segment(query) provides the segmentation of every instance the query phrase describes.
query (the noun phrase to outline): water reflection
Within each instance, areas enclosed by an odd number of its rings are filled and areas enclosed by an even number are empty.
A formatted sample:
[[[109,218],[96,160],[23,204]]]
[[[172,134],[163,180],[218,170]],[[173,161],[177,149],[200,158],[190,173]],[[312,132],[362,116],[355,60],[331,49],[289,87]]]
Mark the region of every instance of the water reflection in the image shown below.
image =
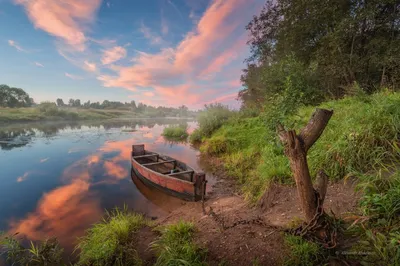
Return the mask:
[[[105,210],[126,205],[131,209],[152,216],[159,216],[165,214],[180,205],[181,201],[145,186],[131,178],[130,152],[132,144],[145,143],[147,149],[176,158],[187,163],[197,170],[201,170],[198,164],[198,152],[186,143],[166,142],[161,134],[165,124],[155,120],[139,122],[123,121],[109,123],[81,124],[77,125],[65,124],[52,125],[48,131],[43,125],[32,126],[24,132],[35,132],[30,137],[28,146],[18,145],[0,151],[0,180],[3,184],[0,188],[0,229],[12,233],[18,232],[28,240],[38,240],[55,235],[67,252],[71,252],[77,237],[81,236],[90,225],[100,220]],[[22,132],[23,125],[15,126],[7,128],[8,132]],[[189,128],[193,128],[197,125],[190,121]],[[135,129],[135,131],[125,132],[121,129]],[[176,121],[168,121],[166,123],[176,123]]]
[[[1,125],[0,130],[0,148],[3,150],[8,150],[25,146],[28,144],[37,136],[48,138],[54,137],[62,131],[78,131],[83,128],[91,130],[94,129],[100,129],[109,130],[115,128],[121,128],[121,132],[132,132],[132,129],[145,127],[151,129],[157,125],[165,125],[181,123],[181,120],[175,119],[138,119],[134,120],[119,120],[99,121],[77,122],[36,122],[25,124],[17,124]]]

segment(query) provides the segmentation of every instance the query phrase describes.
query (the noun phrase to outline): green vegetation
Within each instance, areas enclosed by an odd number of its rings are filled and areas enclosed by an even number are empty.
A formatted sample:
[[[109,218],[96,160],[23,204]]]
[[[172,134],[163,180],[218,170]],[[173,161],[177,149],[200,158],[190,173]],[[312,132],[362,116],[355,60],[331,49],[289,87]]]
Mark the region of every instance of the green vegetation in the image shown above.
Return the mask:
[[[107,213],[104,219],[100,222],[95,224],[87,231],[85,236],[79,239],[74,251],[77,255],[77,261],[75,265],[97,265],[99,266],[110,265],[120,266],[125,265],[142,265],[143,262],[136,249],[136,245],[142,239],[137,239],[137,232],[144,227],[149,227],[160,234],[148,247],[148,251],[154,251],[156,255],[156,260],[155,265],[168,265],[172,266],[189,265],[208,265],[205,263],[207,251],[201,248],[194,243],[193,236],[195,232],[194,224],[181,221],[177,223],[154,228],[154,224],[141,215],[133,213],[129,213],[126,209],[123,210],[116,209],[110,213]],[[0,255],[5,254],[8,262],[18,265],[65,265],[66,261],[62,261],[63,250],[60,247],[57,240],[53,238],[35,244],[31,242],[28,248],[23,247],[21,243],[16,236],[7,236],[4,234],[0,234]]]
[[[104,119],[119,118],[117,117],[132,115],[129,111],[109,110],[97,110],[69,109],[56,107],[53,103],[42,103],[36,107],[24,108],[0,108],[0,122],[20,122],[41,121],[45,120],[49,121],[68,120],[95,120]]]
[[[232,116],[234,112],[230,111],[228,107],[218,103],[214,104],[206,105],[205,106],[204,110],[199,113],[197,118],[198,122],[199,128],[194,131],[191,135],[190,140],[193,143],[199,142],[205,137],[210,137],[213,132],[222,126],[224,122],[228,120]]]
[[[307,241],[300,237],[286,234],[285,237],[285,245],[290,249],[290,254],[285,258],[284,265],[289,265],[308,266],[319,265],[323,258],[322,251],[321,247],[316,244],[312,242]]]
[[[189,265],[198,266],[205,265],[206,251],[196,245],[193,240],[193,235],[195,231],[194,225],[192,223],[180,221],[176,224],[172,224],[162,227],[158,230],[161,232],[161,237],[151,244],[152,248],[157,252],[157,261],[155,265],[159,266],[166,265],[172,266]]]
[[[378,169],[384,164],[394,164],[399,157],[396,147],[400,130],[400,94],[386,91],[369,96],[361,97],[357,96],[347,97],[341,100],[323,103],[319,107],[333,109],[335,113],[324,133],[310,151],[308,157],[312,174],[314,175],[318,169],[324,169],[331,179],[338,180],[346,176]],[[283,155],[283,148],[276,136],[276,132],[270,129],[269,120],[264,117],[268,114],[262,114],[258,117],[239,118],[237,113],[209,138],[205,139],[200,149],[203,153],[218,157],[223,160],[223,165],[228,173],[243,184],[243,190],[248,198],[254,202],[258,200],[264,192],[270,182],[288,183],[292,182],[288,159]],[[291,115],[281,121],[290,127],[300,128],[306,124],[315,107],[301,107],[295,115]]]
[[[310,104],[316,104],[327,99],[336,98],[348,94],[355,82],[366,92],[370,93],[378,91],[383,87],[400,88],[400,67],[399,63],[400,46],[399,7],[398,2],[392,0],[352,1],[342,1],[314,0],[308,1],[268,0],[260,14],[257,14],[247,26],[250,38],[248,42],[251,49],[251,54],[247,61],[248,65],[241,78],[245,88],[238,94],[245,108],[252,108],[263,109],[266,102],[270,103],[268,109],[278,104],[278,109],[282,107],[290,111],[292,106],[299,103]]]
[[[182,124],[178,125],[171,125],[164,128],[162,135],[168,139],[177,140],[184,140],[188,137],[188,133],[187,132],[188,128],[187,124]]]
[[[353,260],[360,260],[372,264],[396,265],[400,257],[400,177],[398,173],[400,154],[400,93],[385,90],[369,95],[362,93],[354,93],[339,100],[333,100],[322,103],[317,107],[335,110],[334,114],[323,134],[307,154],[311,173],[314,177],[318,169],[324,169],[332,181],[354,177],[358,178],[358,186],[363,195],[360,205],[360,209],[363,215],[345,232],[346,237],[357,239],[356,244],[353,249],[360,252],[367,252],[369,256],[354,256]],[[288,160],[272,126],[276,121],[271,120],[269,110],[265,110],[255,117],[243,116],[243,111],[234,113],[210,137],[202,137],[201,153],[218,158],[228,175],[235,178],[240,184],[247,199],[254,203],[258,201],[272,182],[294,184]],[[324,256],[318,245],[289,235],[285,240],[292,254],[288,259],[286,265],[313,265],[317,255],[323,263]],[[304,106],[300,105],[296,112],[287,114],[278,120],[288,128],[301,129],[307,122],[316,107]]]
[[[102,222],[93,225],[87,232],[86,236],[80,239],[76,248],[79,252],[79,265],[140,265],[141,261],[132,244],[134,240],[134,234],[141,228],[148,225],[148,221],[141,215],[136,214],[132,214],[116,209],[105,217]]]
[[[33,99],[29,97],[29,95],[23,90],[19,88],[10,87],[6,85],[1,85],[0,83],[0,107],[7,107],[12,108],[27,107],[31,106],[33,103]]]
[[[58,241],[54,238],[46,240],[36,244],[30,241],[30,246],[25,249],[15,237],[15,235],[12,237],[7,236],[3,233],[0,232],[0,248],[1,246],[3,251],[0,255],[5,254],[8,262],[13,263],[13,265],[31,265],[35,266],[50,265],[62,265],[62,259],[63,249],[59,246]]]
[[[379,172],[374,175],[367,175],[361,176],[361,180],[358,186],[360,190],[364,191],[364,195],[360,203],[362,213],[366,219],[365,223],[356,224],[348,233],[361,238],[353,248],[353,252],[363,252],[369,254],[362,261],[374,265],[384,264],[385,265],[396,265],[400,260],[400,174],[397,170],[393,174]]]

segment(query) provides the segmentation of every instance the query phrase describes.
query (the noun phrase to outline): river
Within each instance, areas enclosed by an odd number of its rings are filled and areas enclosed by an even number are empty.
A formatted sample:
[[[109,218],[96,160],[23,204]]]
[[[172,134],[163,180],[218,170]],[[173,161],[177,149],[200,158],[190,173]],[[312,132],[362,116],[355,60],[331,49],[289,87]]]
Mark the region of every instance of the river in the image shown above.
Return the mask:
[[[161,119],[143,119],[132,121],[123,120],[119,121],[71,123],[44,123],[3,125],[0,130],[0,230],[13,234],[19,232],[18,236],[24,240],[36,241],[49,237],[57,237],[61,245],[70,254],[78,237],[82,236],[91,225],[101,220],[106,210],[111,210],[116,207],[122,208],[126,206],[131,210],[155,217],[164,215],[181,204],[181,201],[145,186],[139,181],[131,179],[130,153],[132,144],[146,144],[146,149],[171,156],[188,164],[197,170],[201,170],[198,157],[199,152],[189,144],[184,142],[178,143],[165,140],[161,135],[164,127],[169,124],[177,123],[177,120]],[[190,132],[196,127],[196,122],[188,121]]]

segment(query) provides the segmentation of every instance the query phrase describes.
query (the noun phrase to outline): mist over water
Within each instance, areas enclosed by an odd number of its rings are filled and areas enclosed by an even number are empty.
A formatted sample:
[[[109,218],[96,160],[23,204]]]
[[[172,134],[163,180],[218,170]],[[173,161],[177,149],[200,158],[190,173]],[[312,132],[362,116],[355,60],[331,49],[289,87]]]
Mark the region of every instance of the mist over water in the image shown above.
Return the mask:
[[[88,227],[102,218],[105,211],[126,205],[130,209],[153,217],[163,215],[180,205],[181,201],[145,186],[139,181],[131,178],[130,152],[132,144],[146,144],[146,149],[171,156],[188,164],[197,170],[201,170],[198,160],[198,151],[185,142],[176,143],[165,140],[161,135],[164,127],[169,124],[175,124],[183,121],[171,120],[146,119],[134,121],[117,121],[71,124],[60,123],[18,124],[3,126],[0,131],[0,232],[17,233],[28,240],[38,240],[55,236],[67,252],[71,252],[77,237],[82,236]],[[189,132],[196,127],[196,122],[188,121]]]

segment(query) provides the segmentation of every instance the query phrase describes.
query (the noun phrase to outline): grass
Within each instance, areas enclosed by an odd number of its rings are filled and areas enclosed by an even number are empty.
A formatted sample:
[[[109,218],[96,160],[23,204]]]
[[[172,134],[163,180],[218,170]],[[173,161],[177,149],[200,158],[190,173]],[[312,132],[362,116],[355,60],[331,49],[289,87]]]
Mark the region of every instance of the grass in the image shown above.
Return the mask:
[[[12,236],[7,236],[3,233],[0,232],[0,248],[1,252],[0,255],[6,254],[7,261],[15,265],[31,265],[36,266],[49,265],[63,265],[62,259],[63,249],[60,247],[58,242],[55,238],[47,239],[38,243],[30,242],[30,246],[27,248],[21,245],[20,241],[16,237],[16,235]]]
[[[187,265],[200,266],[207,265],[205,262],[207,254],[206,250],[201,248],[194,243],[194,239],[195,227],[192,223],[181,221],[177,223],[154,228],[154,224],[141,215],[127,212],[126,208],[123,210],[116,209],[110,213],[108,213],[102,221],[95,224],[87,231],[85,236],[78,239],[78,243],[75,249],[78,261],[73,265],[91,265],[96,266],[113,265],[117,266],[128,265],[142,265],[143,262],[135,248],[136,243],[141,239],[135,239],[136,233],[142,228],[148,226],[159,232],[161,235],[150,244],[149,249],[155,250],[157,259],[154,265],[164,265],[175,266]],[[62,260],[63,251],[60,247],[57,240],[53,238],[35,244],[31,242],[30,246],[25,248],[16,236],[8,236],[0,232],[0,255],[6,254],[7,261],[15,265],[66,265]]]
[[[307,241],[300,237],[287,234],[284,238],[285,246],[289,248],[290,252],[288,256],[285,258],[284,265],[311,266],[316,265],[320,265],[319,263],[323,260],[323,256],[321,247],[316,244],[312,242]]]
[[[79,240],[79,244],[76,246],[76,250],[79,251],[79,260],[78,265],[141,265],[141,261],[137,253],[132,245],[132,241],[134,240],[134,234],[141,228],[148,225],[148,221],[141,215],[130,213],[116,209],[106,216],[102,222],[94,224],[87,232],[85,236]]]
[[[398,148],[400,136],[400,93],[394,93],[386,91],[369,96],[361,97],[347,97],[341,100],[326,102],[319,106],[321,108],[334,109],[334,114],[321,137],[311,149],[308,154],[310,170],[314,177],[318,169],[324,169],[332,180],[338,180],[348,176],[378,170],[385,164],[394,164],[398,159],[400,154]],[[222,160],[225,170],[242,184],[243,190],[246,196],[250,201],[255,202],[262,196],[265,190],[271,182],[293,183],[288,160],[283,153],[283,147],[276,138],[276,132],[269,129],[262,115],[258,117],[250,118],[237,118],[233,116],[209,137],[202,137],[201,153],[218,157]],[[300,130],[307,122],[316,107],[303,107],[294,115],[286,118],[284,122],[286,127]]]
[[[397,265],[400,260],[400,173],[394,169],[393,173],[387,173],[383,174],[381,171],[376,174],[362,175],[358,188],[364,192],[364,194],[360,202],[360,206],[365,222],[356,224],[348,233],[358,237],[357,244],[352,248],[353,252],[363,252],[369,255],[361,258],[362,262],[366,265]],[[361,259],[356,257],[353,259]]]
[[[126,116],[132,114],[128,111],[105,110],[85,109],[63,108],[52,107],[50,108],[45,108],[38,106],[39,107],[23,108],[0,108],[0,122],[16,122],[45,121],[74,120],[91,120],[108,119]]]
[[[192,223],[180,221],[180,222],[162,227],[158,230],[161,232],[161,237],[150,245],[157,253],[157,260],[155,264],[157,266],[162,266],[166,265],[171,266],[179,266],[184,265],[199,266],[208,265],[204,262],[206,257],[206,251],[196,245],[193,240],[193,235],[195,231],[195,227]]]
[[[181,124],[179,125],[172,125],[165,127],[162,134],[165,138],[175,140],[182,140],[187,138],[188,137],[188,133],[187,132],[188,126],[185,124]]]

